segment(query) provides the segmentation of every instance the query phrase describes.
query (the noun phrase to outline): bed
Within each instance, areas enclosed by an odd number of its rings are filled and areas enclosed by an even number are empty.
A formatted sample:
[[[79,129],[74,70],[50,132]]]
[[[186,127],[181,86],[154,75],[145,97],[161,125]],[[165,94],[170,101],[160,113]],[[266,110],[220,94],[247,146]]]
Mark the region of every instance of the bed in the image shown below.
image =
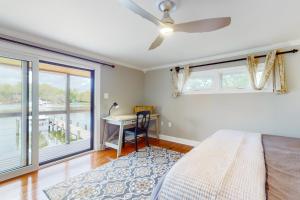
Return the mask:
[[[300,139],[286,137],[266,135],[262,135],[262,144],[263,142],[266,169],[267,173],[266,174],[266,195],[267,199],[272,200],[299,200],[300,198]]]
[[[300,200],[300,139],[291,138],[230,130],[221,130],[216,133],[204,141],[187,154],[175,164],[169,172],[162,178],[153,191],[151,200],[166,200],[170,199],[174,200],[189,199],[246,200],[262,200],[266,199],[271,200]]]

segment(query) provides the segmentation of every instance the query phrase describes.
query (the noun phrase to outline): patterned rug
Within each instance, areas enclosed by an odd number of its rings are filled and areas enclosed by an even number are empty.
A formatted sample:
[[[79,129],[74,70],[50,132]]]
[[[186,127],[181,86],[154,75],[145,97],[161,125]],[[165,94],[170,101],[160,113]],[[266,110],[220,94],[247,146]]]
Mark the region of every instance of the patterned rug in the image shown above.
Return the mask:
[[[50,200],[113,200],[111,199],[120,200],[130,199],[135,200],[140,200],[149,199],[152,191],[158,181],[175,163],[179,159],[184,155],[181,153],[157,147],[151,147],[139,150],[139,152],[135,152],[128,155],[112,161],[94,170],[90,171],[69,179],[63,182],[44,190],[45,193]]]

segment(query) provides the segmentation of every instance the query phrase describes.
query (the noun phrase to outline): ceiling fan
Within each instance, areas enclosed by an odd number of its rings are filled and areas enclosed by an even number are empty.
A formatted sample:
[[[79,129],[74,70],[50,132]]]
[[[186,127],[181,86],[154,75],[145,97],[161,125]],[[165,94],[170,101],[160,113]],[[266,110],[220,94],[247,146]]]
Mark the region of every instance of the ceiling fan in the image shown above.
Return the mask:
[[[148,50],[154,49],[161,45],[164,39],[164,37],[176,32],[197,33],[213,31],[228,26],[231,22],[231,18],[229,17],[213,18],[205,19],[177,24],[175,24],[174,20],[170,16],[170,12],[176,10],[176,3],[172,0],[158,0],[157,4],[160,11],[163,12],[163,16],[161,20],[160,20],[139,6],[131,0],[119,0],[121,3],[123,5],[135,13],[146,19],[150,21],[159,27],[160,31],[159,35],[150,46]]]

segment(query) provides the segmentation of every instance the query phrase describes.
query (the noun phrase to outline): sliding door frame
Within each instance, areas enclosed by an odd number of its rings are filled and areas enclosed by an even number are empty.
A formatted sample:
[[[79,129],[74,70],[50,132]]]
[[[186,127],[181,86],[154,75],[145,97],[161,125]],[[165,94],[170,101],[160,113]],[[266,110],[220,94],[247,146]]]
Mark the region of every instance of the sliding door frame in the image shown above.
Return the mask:
[[[38,93],[37,95],[38,87],[38,58],[5,50],[0,50],[0,57],[6,57],[12,59],[21,60],[22,62],[26,62],[26,67],[22,69],[22,107],[21,122],[22,126],[21,131],[21,135],[25,136],[22,147],[22,153],[23,155],[25,150],[26,154],[21,156],[26,156],[24,160],[24,167],[20,167],[15,169],[9,170],[4,173],[0,173],[0,181],[15,177],[38,169],[38,151],[35,150],[38,149],[38,136],[39,132],[38,121]],[[32,91],[31,89],[32,110],[29,114],[29,77],[28,78],[29,72],[29,63],[31,63],[32,79]],[[31,131],[29,134],[29,120],[28,116],[31,114],[32,118]],[[31,141],[29,141],[29,135],[31,134]],[[28,145],[31,144],[31,146]]]
[[[101,80],[101,71],[102,65],[96,63],[74,58],[64,55],[46,51],[22,45],[0,40],[0,55],[14,59],[25,60],[32,62],[32,139],[31,144],[32,148],[31,155],[31,165],[23,168],[17,171],[12,171],[11,173],[1,174],[0,177],[0,182],[8,179],[32,172],[37,170],[48,166],[54,164],[73,158],[74,157],[69,157],[58,161],[41,166],[39,164],[39,148],[38,144],[39,130],[39,97],[38,93],[39,89],[38,70],[39,60],[46,60],[50,61],[54,63],[58,63],[76,67],[83,69],[93,70],[93,90],[94,96],[91,102],[91,106],[93,106],[92,112],[94,119],[94,123],[91,129],[93,132],[93,139],[92,144],[93,150],[89,151],[91,152],[96,151],[101,149],[100,136],[101,128],[103,124],[101,122],[101,107],[100,109],[101,101],[101,95],[102,91]],[[83,155],[90,152],[84,152],[84,153],[76,155],[77,156]]]
[[[77,59],[72,58],[61,55],[56,54],[52,54],[46,51],[46,55],[42,54],[42,52],[40,52],[39,59],[40,60],[55,64],[59,63],[59,65],[68,67],[70,66],[75,68],[82,69],[91,70],[93,73],[93,87],[92,89],[94,96],[91,102],[91,106],[93,106],[94,125],[90,128],[93,129],[94,135],[94,141],[92,142],[93,148],[94,149],[90,152],[94,151],[101,150],[100,135],[102,125],[101,122],[101,114],[100,116],[101,110],[101,95],[102,91],[101,78],[101,71],[102,65],[96,64],[97,63],[88,62]],[[64,161],[62,158],[61,162]]]
[[[94,99],[95,97],[94,92],[95,94],[94,85],[95,81],[94,80],[94,69],[89,69],[81,67],[74,66],[45,60],[39,60],[39,63],[41,63],[53,65],[63,67],[80,70],[87,71],[90,73],[90,78],[91,80],[90,85],[91,97],[90,95],[91,100],[90,105],[90,148],[62,156],[45,161],[39,163],[39,165],[43,165],[61,160],[73,156],[90,151],[94,150],[94,124],[95,119],[94,110]],[[70,103],[70,74],[66,74],[67,79],[66,84],[66,98],[65,107],[66,105],[65,111],[46,111],[46,113],[57,114],[66,114],[66,144],[70,144],[70,116],[71,112]]]

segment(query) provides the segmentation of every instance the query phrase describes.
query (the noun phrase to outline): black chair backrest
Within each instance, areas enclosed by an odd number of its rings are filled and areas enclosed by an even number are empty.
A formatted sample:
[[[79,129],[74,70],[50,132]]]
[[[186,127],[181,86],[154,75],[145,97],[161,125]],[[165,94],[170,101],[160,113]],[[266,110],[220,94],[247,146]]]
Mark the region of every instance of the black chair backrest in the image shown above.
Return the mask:
[[[148,130],[149,125],[150,121],[150,111],[141,111],[136,113],[137,117],[136,124],[136,132],[137,130],[140,131],[147,132]]]

